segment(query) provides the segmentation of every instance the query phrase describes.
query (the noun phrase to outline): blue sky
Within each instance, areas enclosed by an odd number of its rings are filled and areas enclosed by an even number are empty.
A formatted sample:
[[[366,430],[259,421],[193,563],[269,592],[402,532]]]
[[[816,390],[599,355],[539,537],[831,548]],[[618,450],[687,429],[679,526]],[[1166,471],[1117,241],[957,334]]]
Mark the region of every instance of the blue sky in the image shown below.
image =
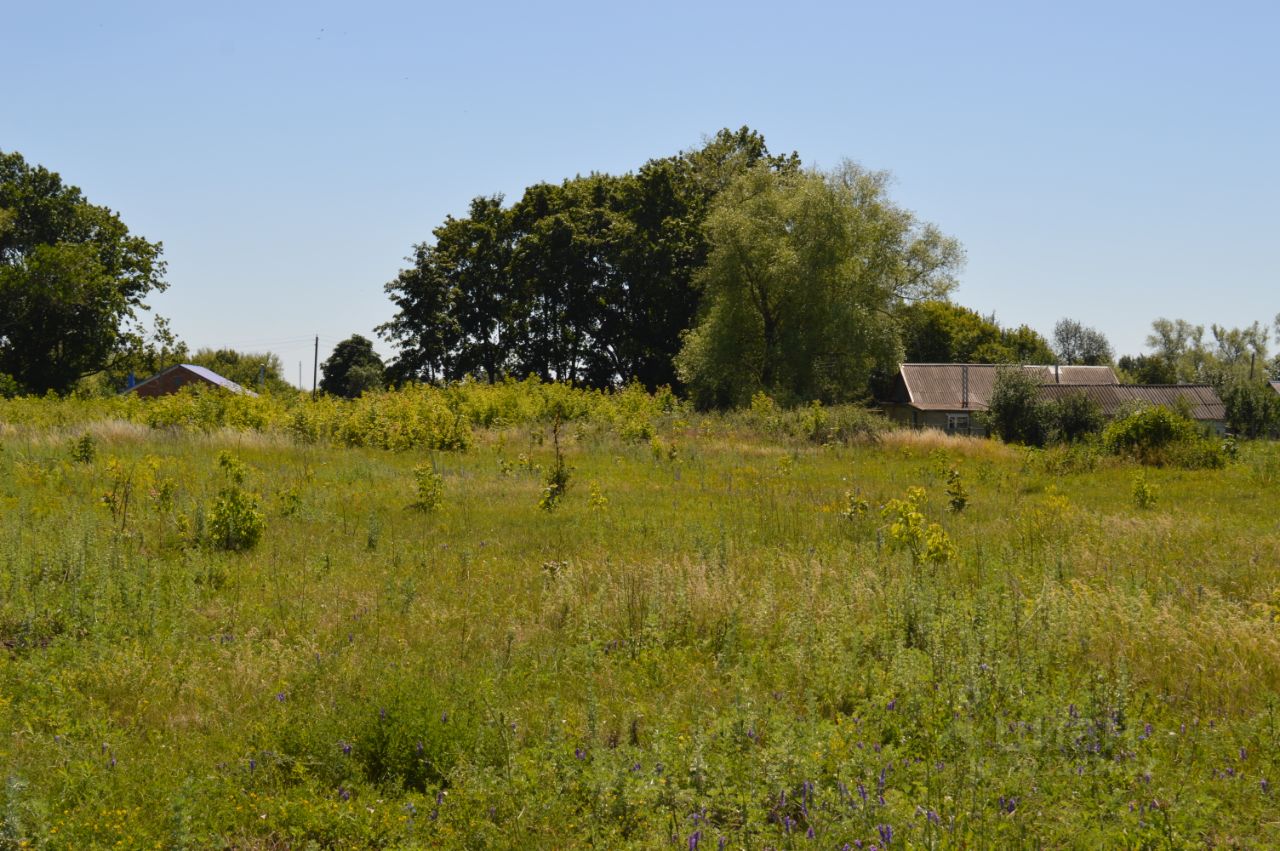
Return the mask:
[[[1280,3],[1129,3],[522,3],[68,3],[8,3],[0,33],[0,146],[57,171],[148,239],[164,241],[171,289],[151,301],[190,345],[276,350],[292,379],[302,359],[310,382],[311,335],[321,336],[321,353],[353,332],[368,335],[393,312],[382,288],[446,214],[463,214],[472,196],[502,192],[513,200],[528,184],[595,171],[622,172],[699,143],[720,128],[748,125],[762,132],[775,152],[797,150],[808,165],[830,167],[845,158],[895,173],[894,199],[963,241],[969,257],[955,301],[1046,333],[1065,315],[1105,331],[1119,353],[1136,352],[1157,315],[1232,326],[1270,320],[1280,311],[1280,276],[1276,258],[1280,189]]]

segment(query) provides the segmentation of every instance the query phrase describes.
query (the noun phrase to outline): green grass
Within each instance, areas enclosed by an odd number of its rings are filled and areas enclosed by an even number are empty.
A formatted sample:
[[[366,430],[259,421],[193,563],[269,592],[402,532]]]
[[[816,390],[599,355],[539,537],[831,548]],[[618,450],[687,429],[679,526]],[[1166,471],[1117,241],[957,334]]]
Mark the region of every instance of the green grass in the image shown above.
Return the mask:
[[[476,425],[467,451],[438,452],[295,444],[286,432],[172,431],[45,413],[0,432],[0,848],[658,847],[713,848],[837,848],[856,841],[893,847],[1267,847],[1279,844],[1280,456],[1275,445],[1251,444],[1226,470],[1145,470],[1154,504],[1134,504],[1135,466],[1105,460],[1076,473],[996,443],[893,432],[879,441],[825,447],[735,418],[661,416],[626,442],[618,425],[590,418],[565,429],[570,486],[553,512],[538,508],[553,454],[546,428]],[[256,495],[267,525],[260,543],[242,554],[195,543],[227,477],[217,458],[225,449],[245,464],[244,490]],[[923,519],[944,529],[957,555],[943,564],[915,563],[878,509],[921,486]],[[432,464],[444,483],[442,505],[422,511],[415,467]],[[958,468],[969,505],[949,512],[948,471]],[[72,442],[88,430],[97,440],[92,460],[74,460]],[[851,493],[871,506],[866,515],[845,517]]]

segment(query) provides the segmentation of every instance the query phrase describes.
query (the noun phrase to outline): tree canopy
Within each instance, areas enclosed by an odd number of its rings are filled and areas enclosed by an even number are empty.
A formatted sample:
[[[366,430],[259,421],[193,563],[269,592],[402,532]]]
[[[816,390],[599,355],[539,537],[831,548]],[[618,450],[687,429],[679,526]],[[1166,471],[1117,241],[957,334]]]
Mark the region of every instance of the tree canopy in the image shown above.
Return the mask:
[[[943,300],[925,300],[904,304],[897,313],[904,351],[904,360],[916,363],[1055,363],[1056,359],[1047,342],[1039,333],[1025,325],[1010,329],[1001,327],[993,317],[984,317],[974,310]]]
[[[389,371],[395,379],[455,380],[470,375],[493,381],[505,375],[530,375],[602,387],[637,379],[650,389],[679,382],[673,363],[683,333],[692,323],[700,298],[692,279],[707,257],[704,222],[712,200],[741,173],[757,165],[776,171],[799,169],[797,155],[772,156],[758,132],[723,130],[699,149],[647,162],[636,172],[619,176],[599,174],[530,186],[517,203],[507,208],[501,196],[475,198],[465,218],[449,218],[433,231],[434,241],[415,245],[410,265],[385,287],[398,312],[378,331],[398,349]]]
[[[89,203],[77,187],[64,184],[58,174],[27,163],[20,154],[0,152],[0,303],[5,306],[0,322],[0,374],[7,374],[18,389],[28,393],[66,392],[82,377],[110,367],[140,336],[135,326],[149,293],[166,289],[161,245],[132,234],[114,211]]]
[[[954,285],[953,275],[963,259],[958,243],[888,200],[887,175],[847,163],[833,172],[781,171],[758,167],[745,172],[717,197],[707,221],[708,259],[696,278],[704,296],[700,320],[686,337],[676,363],[696,402],[703,405],[742,404],[760,390],[786,403],[807,400],[844,401],[865,396],[872,370],[891,366],[901,351],[892,312],[906,301],[944,296]]]
[[[385,384],[383,360],[373,349],[373,342],[357,333],[337,344],[330,356],[320,366],[323,376],[318,387],[324,392],[346,398],[356,398],[366,391],[381,389]]]
[[[248,389],[263,390],[271,392],[292,392],[296,390],[283,376],[283,369],[279,356],[270,352],[246,352],[225,348],[203,348],[185,356],[185,362],[205,367]]]
[[[1097,366],[1110,364],[1113,358],[1113,353],[1109,342],[1102,333],[1075,320],[1064,318],[1054,326],[1054,348],[1058,361],[1066,365],[1082,365]]]

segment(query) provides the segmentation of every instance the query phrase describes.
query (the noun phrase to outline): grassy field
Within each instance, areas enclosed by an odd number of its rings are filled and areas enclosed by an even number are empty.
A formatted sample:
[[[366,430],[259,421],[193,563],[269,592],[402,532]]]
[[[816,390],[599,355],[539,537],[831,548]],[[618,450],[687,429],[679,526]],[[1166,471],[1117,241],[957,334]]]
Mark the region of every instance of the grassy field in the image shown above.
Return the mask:
[[[1224,470],[1147,469],[1090,455],[1026,452],[992,442],[904,432],[829,446],[751,426],[747,419],[654,413],[648,430],[589,415],[561,429],[570,485],[551,512],[538,507],[555,454],[549,425],[476,423],[458,451],[299,442],[296,415],[280,430],[152,428],[133,414],[64,415],[48,400],[0,416],[0,848],[658,847],[697,848],[1275,847],[1280,844],[1280,453],[1275,445],[1251,444]],[[256,502],[266,524],[260,542],[241,553],[212,546],[217,500],[233,490]],[[439,488],[438,508],[423,507],[419,484]]]

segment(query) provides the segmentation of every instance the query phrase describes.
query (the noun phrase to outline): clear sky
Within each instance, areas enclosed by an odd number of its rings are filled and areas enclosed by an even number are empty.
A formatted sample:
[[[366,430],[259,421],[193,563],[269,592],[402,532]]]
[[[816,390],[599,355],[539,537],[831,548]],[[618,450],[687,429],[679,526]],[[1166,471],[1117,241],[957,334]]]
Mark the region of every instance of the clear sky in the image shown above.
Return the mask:
[[[7,2],[0,17],[0,146],[59,172],[95,202],[116,209],[133,232],[164,243],[171,289],[151,302],[189,345],[277,351],[292,379],[303,359],[310,384],[311,335],[321,337],[321,353],[353,332],[368,336],[393,313],[382,287],[447,214],[463,214],[471,197],[499,192],[514,200],[531,183],[595,171],[621,172],[692,146],[722,127],[753,126],[776,152],[798,151],[807,164],[828,168],[847,158],[895,173],[894,199],[963,241],[969,257],[955,301],[1047,334],[1066,315],[1106,332],[1118,353],[1137,352],[1157,315],[1232,326],[1271,320],[1280,309],[1280,4],[1234,2],[792,3],[338,3]]]

